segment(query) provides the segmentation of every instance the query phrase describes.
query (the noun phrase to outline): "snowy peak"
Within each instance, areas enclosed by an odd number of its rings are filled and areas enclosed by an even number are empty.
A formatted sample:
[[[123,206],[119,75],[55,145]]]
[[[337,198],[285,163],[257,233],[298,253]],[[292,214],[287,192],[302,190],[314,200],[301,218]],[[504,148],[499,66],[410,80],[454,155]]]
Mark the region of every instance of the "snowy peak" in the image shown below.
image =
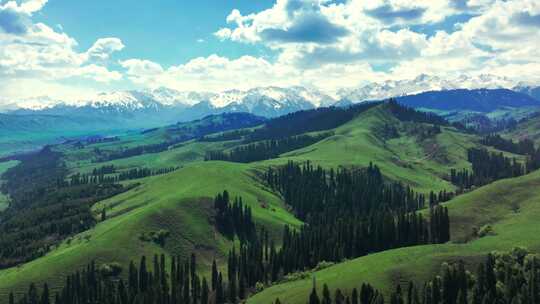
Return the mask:
[[[253,103],[253,101],[259,99],[268,101],[269,99],[275,101],[276,106],[284,107],[291,103],[296,104],[309,104],[313,107],[328,106],[336,102],[333,98],[314,89],[309,89],[297,86],[295,87],[286,88],[274,87],[264,87],[254,88],[247,91],[232,90],[219,93],[210,98],[209,100],[212,105],[218,108],[226,107],[232,104],[236,104]]]
[[[204,92],[180,91],[164,87],[159,88],[146,91],[146,93],[158,102],[164,105],[170,106],[179,105],[192,106],[204,100],[208,100],[213,95],[212,93]]]
[[[9,105],[9,108],[18,109],[16,108],[38,111],[44,110],[65,103],[62,101],[53,99],[47,96],[41,96],[37,97],[20,100]]]
[[[474,76],[462,75],[454,78],[444,79],[440,77],[421,74],[415,78],[410,80],[389,80],[377,83],[372,83],[356,89],[345,89],[338,91],[339,98],[355,102],[360,102],[370,100],[378,100],[407,95],[417,94],[429,91],[436,91],[460,89],[478,89],[483,88],[487,89],[510,88],[515,87],[515,82],[507,78],[488,74],[482,74]]]

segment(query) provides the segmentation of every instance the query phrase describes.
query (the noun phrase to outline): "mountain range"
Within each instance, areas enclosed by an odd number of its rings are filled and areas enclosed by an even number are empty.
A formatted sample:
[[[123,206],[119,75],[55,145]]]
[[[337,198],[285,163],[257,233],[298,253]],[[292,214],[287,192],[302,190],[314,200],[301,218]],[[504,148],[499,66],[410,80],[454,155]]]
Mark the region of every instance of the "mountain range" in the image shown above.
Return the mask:
[[[47,116],[64,117],[81,121],[90,125],[93,131],[98,123],[100,130],[147,128],[202,118],[208,115],[232,112],[246,112],[269,118],[275,117],[298,111],[327,106],[344,106],[367,101],[373,101],[396,97],[411,107],[441,110],[461,110],[487,112],[493,111],[501,107],[537,106],[540,102],[540,87],[530,86],[515,83],[509,79],[492,75],[462,76],[450,79],[424,74],[410,80],[391,80],[369,84],[353,89],[343,89],[331,95],[315,89],[296,86],[287,88],[273,87],[263,87],[251,89],[246,91],[232,90],[217,93],[205,92],[183,92],[164,87],[155,89],[140,91],[133,90],[102,93],[88,100],[56,100],[46,97],[38,97],[9,103],[4,109],[4,114],[19,115],[38,115],[42,118]]]

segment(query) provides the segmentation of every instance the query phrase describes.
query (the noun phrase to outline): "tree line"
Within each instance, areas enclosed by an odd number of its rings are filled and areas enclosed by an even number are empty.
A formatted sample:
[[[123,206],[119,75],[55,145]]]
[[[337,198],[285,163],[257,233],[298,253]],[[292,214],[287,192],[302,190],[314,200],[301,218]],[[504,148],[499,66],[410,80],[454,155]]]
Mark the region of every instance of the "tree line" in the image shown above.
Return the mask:
[[[248,135],[254,131],[250,129],[239,129],[241,130],[237,130],[225,132],[215,135],[207,135],[200,138],[199,137],[199,141],[206,142],[219,142],[224,141],[239,140],[244,139],[245,136]]]
[[[214,207],[216,211],[215,220],[217,229],[225,236],[230,239],[234,239],[236,235],[242,243],[250,240],[256,235],[256,229],[252,217],[252,212],[250,207],[244,205],[241,197],[236,197],[233,203],[231,203],[228,191],[224,190],[222,194],[221,193],[216,196],[214,200]]]
[[[276,158],[281,154],[311,145],[333,135],[332,131],[316,135],[302,135],[274,140],[267,140],[237,147],[228,152],[220,151],[210,151],[206,153],[205,161],[218,160],[245,163]]]
[[[443,118],[433,113],[418,111],[413,108],[408,107],[400,104],[394,99],[390,99],[387,103],[389,109],[393,115],[397,118],[402,121],[413,121],[419,123],[424,123],[442,126],[451,125]]]
[[[459,171],[455,169],[451,169],[450,174],[450,181],[462,189],[467,189],[473,186],[481,186],[503,178],[508,178],[521,176],[527,172],[525,166],[515,159],[504,156],[502,152],[491,152],[484,148],[469,148],[467,152],[468,161],[472,164],[472,171],[465,169]]]
[[[257,280],[274,281],[290,273],[312,268],[322,261],[338,262],[342,260],[388,249],[420,244],[449,242],[450,234],[448,212],[445,207],[435,205],[431,208],[429,223],[417,210],[424,207],[424,196],[398,183],[390,183],[385,182],[377,166],[371,164],[366,170],[351,170],[343,169],[326,171],[319,167],[315,168],[308,162],[302,165],[291,162],[279,168],[269,168],[263,177],[269,187],[283,196],[285,203],[291,207],[296,216],[306,223],[298,230],[285,227],[279,250],[263,235],[242,246],[241,251],[251,268],[264,267],[257,272],[261,277]],[[265,271],[264,264],[269,270]]]
[[[173,167],[156,169],[144,168],[133,168],[125,171],[117,172],[117,171],[113,164],[109,166],[105,166],[93,169],[92,173],[88,174],[77,173],[70,176],[68,180],[59,180],[57,185],[64,187],[92,184],[111,184],[123,181],[143,178],[146,177],[166,174],[178,170],[178,167]]]
[[[308,215],[327,211],[332,213],[341,211],[347,218],[347,214],[361,213],[366,214],[373,210],[399,210],[408,212],[424,208],[426,199],[424,194],[414,192],[410,187],[397,182],[385,182],[379,168],[371,163],[367,168],[351,169],[343,168],[326,170],[319,166],[315,167],[310,161],[300,164],[290,161],[286,165],[278,167],[270,167],[262,174],[262,178],[267,185],[282,196],[286,204],[292,207],[296,216],[302,220],[308,220]]]
[[[540,168],[540,147],[536,148],[533,141],[527,138],[521,139],[516,143],[509,139],[505,139],[498,135],[490,134],[492,135],[488,135],[482,139],[481,143],[487,146],[491,146],[495,148],[500,150],[505,151],[516,154],[524,155],[526,156],[525,169],[525,173],[531,172]]]
[[[505,303],[534,304],[540,302],[540,261],[537,255],[530,254],[522,248],[515,248],[512,252],[496,252],[488,254],[484,261],[479,264],[477,270],[474,274],[466,270],[463,260],[453,264],[443,263],[439,275],[419,286],[410,281],[404,288],[398,284],[386,302],[381,293],[368,284],[362,284],[359,293],[357,288],[353,288],[350,294],[343,293],[340,288],[336,288],[332,297],[329,287],[324,283],[320,296],[314,280],[312,291],[305,301],[310,304],[382,304],[386,303],[395,304],[470,304]],[[275,301],[276,304],[282,303],[278,297]]]
[[[193,136],[182,135],[170,140],[154,144],[141,145],[129,148],[122,148],[118,150],[111,151],[107,151],[96,148],[94,149],[95,157],[93,161],[97,163],[104,162],[136,156],[151,153],[157,153],[165,151],[171,146],[182,142],[190,140],[194,138]]]
[[[488,134],[482,138],[480,142],[482,145],[489,146],[493,147],[499,150],[508,152],[516,154],[527,155],[531,155],[536,152],[535,146],[533,141],[529,139],[521,139],[516,143],[510,139],[506,139],[497,134]]]
[[[83,269],[66,277],[64,288],[52,295],[46,282],[40,290],[34,284],[30,284],[28,291],[17,300],[12,292],[9,296],[9,304],[63,304],[96,303],[122,304],[137,303],[165,303],[169,304],[182,303],[225,303],[225,295],[223,283],[223,276],[220,272],[211,282],[197,273],[197,264],[195,255],[191,255],[190,259],[184,260],[177,256],[171,257],[168,261],[164,255],[155,255],[152,261],[147,261],[146,256],[142,256],[138,264],[131,262],[125,275],[121,266],[115,263],[98,265],[93,261]]]
[[[275,118],[267,121],[263,127],[255,129],[253,132],[246,136],[246,142],[251,142],[275,139],[280,139],[310,132],[314,132],[328,130],[335,128],[351,120],[359,114],[383,103],[377,102],[371,103],[364,103],[345,108],[339,107],[323,107],[315,109],[299,111]]]
[[[48,147],[44,147],[40,152],[18,156],[19,164],[6,171],[3,177],[6,181],[1,190],[10,196],[10,207],[0,214],[0,268],[9,267],[32,260],[45,254],[54,246],[67,237],[91,228],[96,222],[90,207],[96,202],[118,194],[131,188],[117,184],[99,185],[93,184],[64,186],[67,175],[67,171],[62,161],[62,154]]]

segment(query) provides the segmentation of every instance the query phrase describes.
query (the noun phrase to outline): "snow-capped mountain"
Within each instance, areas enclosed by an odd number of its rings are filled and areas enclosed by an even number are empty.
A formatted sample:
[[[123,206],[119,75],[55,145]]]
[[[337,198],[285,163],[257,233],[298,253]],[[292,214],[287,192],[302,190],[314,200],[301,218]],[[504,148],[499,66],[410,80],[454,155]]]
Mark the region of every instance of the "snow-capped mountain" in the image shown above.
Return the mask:
[[[122,91],[101,93],[90,99],[75,101],[64,101],[54,100],[43,97],[19,101],[17,105],[19,115],[38,111],[47,114],[61,115],[66,112],[94,111],[102,114],[109,113],[153,112],[166,111],[173,112],[184,109],[189,113],[189,108],[196,110],[205,109],[206,114],[214,114],[227,111],[236,112],[248,112],[263,116],[272,117],[289,113],[295,111],[330,105],[336,102],[333,98],[316,90],[307,89],[303,87],[280,88],[276,87],[266,87],[262,88],[255,88],[247,91],[231,90],[218,93],[198,92],[183,92],[167,88],[159,88],[151,90],[137,91]],[[192,119],[201,117],[195,117],[188,117]]]
[[[283,115],[297,111],[332,105],[340,106],[370,100],[382,100],[392,97],[409,96],[427,92],[434,92],[438,99],[443,98],[448,91],[463,89],[486,89],[509,88],[532,96],[538,93],[538,88],[523,85],[516,87],[515,83],[507,78],[490,75],[462,76],[450,79],[426,75],[421,75],[411,80],[392,80],[369,84],[356,89],[346,89],[338,92],[339,100],[315,89],[297,86],[288,88],[272,87],[260,87],[244,91],[238,90],[230,90],[218,93],[179,91],[164,87],[145,90],[120,91],[104,93],[82,100],[56,100],[46,97],[40,97],[13,102],[2,100],[4,106],[0,111],[22,115],[51,115],[94,120],[125,128],[161,126],[167,124],[198,119],[211,114],[219,114],[229,112],[245,112],[269,118]]]
[[[422,74],[411,80],[388,80],[383,82],[373,83],[354,89],[344,89],[337,92],[338,96],[342,99],[355,103],[370,100],[380,100],[395,97],[417,94],[430,91],[438,91],[458,89],[487,89],[510,88],[514,87],[516,83],[508,78],[485,74],[474,76],[461,75],[455,78],[449,79]]]
[[[145,95],[146,94],[150,96],[155,100],[159,102],[164,105],[169,106],[181,105],[192,106],[204,100],[208,100],[216,94],[206,92],[180,91],[164,87],[159,88],[145,91]]]
[[[210,103],[215,107],[220,108],[235,104],[240,105],[246,103],[253,104],[257,99],[273,100],[273,107],[285,107],[289,104],[310,104],[314,107],[327,106],[331,105],[336,102],[333,98],[315,89],[308,89],[304,87],[296,86],[288,88],[272,87],[263,87],[251,89],[247,91],[231,90],[219,93],[209,98]]]
[[[55,100],[45,97],[41,97],[17,101],[14,106],[4,108],[4,112],[20,115],[51,115],[93,121],[99,121],[100,125],[107,124],[111,128],[147,128],[184,121],[188,121],[201,118],[213,114],[218,114],[230,112],[245,112],[266,117],[274,117],[284,115],[292,112],[330,105],[336,102],[331,97],[316,90],[312,90],[301,87],[281,88],[275,87],[254,88],[247,91],[231,90],[219,93],[197,92],[182,92],[167,88],[161,88],[138,91],[121,91],[102,93],[84,100]]]

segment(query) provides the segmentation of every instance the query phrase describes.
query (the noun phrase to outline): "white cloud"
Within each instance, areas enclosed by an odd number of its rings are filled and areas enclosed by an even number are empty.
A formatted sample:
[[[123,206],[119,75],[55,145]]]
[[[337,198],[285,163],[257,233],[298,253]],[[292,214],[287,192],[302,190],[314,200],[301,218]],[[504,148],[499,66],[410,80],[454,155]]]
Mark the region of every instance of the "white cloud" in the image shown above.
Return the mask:
[[[121,40],[117,38],[99,38],[94,44],[86,53],[88,60],[104,60],[108,59],[113,52],[121,51],[125,47]]]
[[[46,0],[30,0],[19,4],[12,0],[1,6],[0,10],[9,11],[6,25],[12,32],[0,31],[0,79],[21,79],[21,83],[57,83],[66,79],[79,79],[90,80],[88,88],[98,83],[106,84],[127,79],[135,86],[154,87],[163,86],[184,90],[218,91],[230,89],[247,89],[258,86],[288,86],[295,85],[314,86],[329,92],[345,87],[351,87],[370,81],[411,78],[423,73],[433,74],[443,77],[447,75],[490,73],[519,80],[538,79],[540,63],[540,2],[533,0],[440,0],[424,1],[402,0],[352,0],[339,2],[327,0],[278,0],[268,9],[245,15],[237,9],[231,11],[226,18],[227,25],[213,33],[218,39],[258,46],[271,50],[272,57],[243,56],[236,58],[228,58],[216,54],[192,59],[180,64],[165,66],[157,62],[138,58],[120,61],[121,72],[109,69],[112,54],[125,48],[119,37],[100,38],[87,50],[80,50],[75,40],[58,27],[54,29],[44,24],[31,22],[31,17],[45,5]],[[464,13],[470,15],[458,24],[448,25],[449,17]],[[20,18],[11,19],[14,13]]]
[[[28,90],[9,90],[10,94],[18,92],[22,95],[32,92],[37,92],[37,87],[42,88],[47,85],[60,91],[67,91],[66,86],[58,83],[67,80],[92,80],[92,82],[87,82],[87,86],[97,83],[106,83],[121,80],[123,76],[117,71],[110,71],[105,62],[113,52],[122,50],[124,46],[121,40],[115,37],[98,39],[86,52],[78,52],[78,42],[63,31],[61,27],[55,26],[56,30],[43,23],[34,23],[30,17],[41,9],[48,2],[45,0],[30,0],[21,2],[10,1],[0,6],[0,83],[18,83],[15,87],[19,88],[23,84],[33,84]],[[2,19],[2,12],[9,12],[7,19]],[[0,92],[6,94],[7,89],[4,84]]]
[[[5,10],[9,9],[19,13],[30,15],[42,9],[48,1],[49,0],[27,0],[19,4],[15,1],[7,1],[4,5],[0,5],[0,10]]]

